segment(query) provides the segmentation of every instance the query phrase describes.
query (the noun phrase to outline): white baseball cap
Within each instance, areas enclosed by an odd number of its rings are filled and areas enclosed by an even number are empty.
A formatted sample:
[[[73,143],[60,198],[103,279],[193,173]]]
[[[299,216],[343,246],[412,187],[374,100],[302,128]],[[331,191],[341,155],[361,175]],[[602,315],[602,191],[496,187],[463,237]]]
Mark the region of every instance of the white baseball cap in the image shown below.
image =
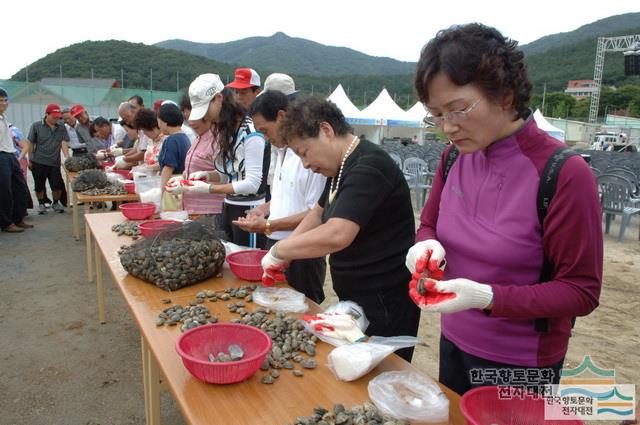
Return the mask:
[[[288,96],[292,96],[298,92],[295,88],[295,84],[293,78],[287,74],[279,73],[272,73],[266,78],[263,91],[260,94],[264,93],[265,91],[272,90],[279,91],[283,93]]]
[[[207,73],[198,76],[189,86],[189,96],[192,108],[189,116],[189,120],[197,120],[201,119],[206,115],[210,102],[216,94],[221,92],[224,88],[222,81],[217,74]]]

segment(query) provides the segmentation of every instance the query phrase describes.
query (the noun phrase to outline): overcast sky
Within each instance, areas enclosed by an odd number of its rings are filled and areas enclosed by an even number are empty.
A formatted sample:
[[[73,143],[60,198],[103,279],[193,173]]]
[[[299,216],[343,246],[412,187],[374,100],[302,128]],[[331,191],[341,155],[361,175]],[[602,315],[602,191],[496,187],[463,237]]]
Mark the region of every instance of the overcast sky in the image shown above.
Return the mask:
[[[3,6],[3,58],[0,62],[0,79],[8,78],[23,67],[60,48],[83,41],[116,39],[151,44],[168,39],[178,38],[199,42],[226,42],[252,36],[269,36],[280,30],[290,36],[304,38],[328,45],[348,47],[375,56],[386,56],[405,61],[417,61],[421,47],[441,29],[457,23],[480,22],[495,27],[506,35],[525,44],[546,35],[570,31],[599,19],[619,14],[640,11],[640,2],[635,0],[581,1],[573,0],[535,1],[460,0],[434,1],[424,0],[364,1],[334,0],[302,1],[258,1],[250,0],[228,1],[156,1],[116,0],[57,3],[28,0],[10,0]]]

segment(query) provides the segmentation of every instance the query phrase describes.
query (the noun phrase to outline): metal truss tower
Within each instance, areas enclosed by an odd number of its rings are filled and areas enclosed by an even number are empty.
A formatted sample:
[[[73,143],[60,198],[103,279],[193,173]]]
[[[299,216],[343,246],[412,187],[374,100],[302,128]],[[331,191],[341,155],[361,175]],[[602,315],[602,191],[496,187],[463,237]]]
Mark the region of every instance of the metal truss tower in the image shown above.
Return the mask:
[[[628,36],[610,37],[598,37],[596,56],[595,60],[594,81],[594,86],[595,90],[592,92],[590,106],[589,119],[589,123],[596,123],[599,106],[602,77],[606,52],[612,52],[629,50],[636,42],[640,42],[640,35],[626,35]]]

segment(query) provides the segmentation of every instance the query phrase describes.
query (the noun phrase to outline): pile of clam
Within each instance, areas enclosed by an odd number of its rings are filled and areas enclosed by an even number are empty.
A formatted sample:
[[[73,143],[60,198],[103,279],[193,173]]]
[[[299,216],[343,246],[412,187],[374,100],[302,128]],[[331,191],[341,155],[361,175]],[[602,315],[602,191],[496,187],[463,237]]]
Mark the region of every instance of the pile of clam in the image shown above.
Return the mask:
[[[280,369],[290,370],[294,376],[299,377],[304,375],[303,369],[315,369],[318,365],[316,360],[309,358],[315,356],[317,337],[306,331],[302,320],[286,315],[282,312],[277,312],[274,318],[270,318],[270,309],[259,308],[253,312],[245,311],[243,302],[237,302],[226,306],[233,312],[240,314],[240,318],[233,319],[232,322],[245,324],[259,328],[266,332],[272,338],[272,349],[261,366],[261,370],[270,372],[262,377],[262,384],[272,384],[280,375]]]
[[[210,313],[209,309],[197,301],[192,301],[186,307],[179,304],[174,305],[165,309],[160,313],[156,322],[156,326],[175,326],[179,323],[181,323],[180,328],[182,332],[200,326],[210,323],[218,323],[218,318]]]
[[[143,280],[153,283],[164,290],[171,291],[190,285],[220,274],[225,257],[225,249],[221,242],[216,239],[195,240],[178,237],[167,237],[166,239],[156,238],[152,240],[143,239],[130,246],[121,247],[119,252],[121,264],[128,273]]]
[[[85,170],[80,172],[77,177],[73,180],[72,185],[72,190],[76,192],[84,192],[93,189],[98,188],[98,189],[107,187],[109,184],[106,175],[103,171],[99,170],[89,169],[91,170]]]
[[[64,165],[65,169],[72,172],[77,172],[88,169],[98,169],[100,166],[97,160],[93,154],[84,154],[86,155],[74,156],[69,158],[65,160]]]
[[[108,182],[107,186],[100,188],[92,188],[81,192],[85,195],[93,196],[108,195],[124,195],[128,193],[124,186],[119,184],[109,183]]]
[[[126,221],[121,223],[113,225],[111,229],[112,231],[117,233],[118,236],[122,236],[124,235],[133,237],[136,239],[140,234],[139,223],[134,221]]]
[[[409,425],[409,421],[398,420],[382,415],[378,410],[375,405],[368,401],[358,405],[354,405],[351,409],[347,409],[341,404],[336,404],[331,411],[321,407],[317,407],[313,409],[313,415],[306,417],[297,417],[293,425]]]

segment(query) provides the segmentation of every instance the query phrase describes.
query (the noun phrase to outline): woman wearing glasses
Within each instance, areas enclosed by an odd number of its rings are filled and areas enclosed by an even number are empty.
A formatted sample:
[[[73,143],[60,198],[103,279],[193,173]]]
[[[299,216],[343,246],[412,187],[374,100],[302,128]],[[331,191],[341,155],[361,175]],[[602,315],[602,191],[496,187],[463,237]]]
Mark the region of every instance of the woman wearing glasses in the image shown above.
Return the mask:
[[[546,383],[557,383],[567,349],[573,317],[587,315],[597,307],[601,287],[603,250],[600,209],[595,182],[588,166],[579,156],[570,156],[560,168],[555,192],[541,225],[537,209],[537,195],[545,165],[562,144],[538,128],[528,107],[531,89],[522,53],[515,42],[502,36],[497,30],[476,23],[442,30],[423,49],[416,73],[415,86],[420,99],[431,112],[433,124],[446,134],[452,144],[443,154],[430,196],[423,209],[415,245],[409,250],[406,263],[414,277],[410,284],[410,296],[423,311],[441,312],[440,381],[461,394],[476,386],[497,384],[537,386]],[[458,151],[459,156],[451,155],[452,148]]]
[[[406,287],[410,275],[404,264],[406,253],[413,243],[415,224],[408,185],[401,171],[387,154],[374,144],[357,138],[336,104],[316,98],[308,98],[291,103],[279,133],[302,161],[304,167],[328,177],[327,184],[318,202],[289,237],[276,243],[261,262],[265,272],[264,282],[277,279],[277,274],[292,260],[329,256],[329,265],[334,290],[340,299],[354,301],[362,307],[370,323],[366,331],[368,335],[391,336],[417,334],[420,312],[407,294]],[[410,362],[414,348],[400,349],[397,354]]]

